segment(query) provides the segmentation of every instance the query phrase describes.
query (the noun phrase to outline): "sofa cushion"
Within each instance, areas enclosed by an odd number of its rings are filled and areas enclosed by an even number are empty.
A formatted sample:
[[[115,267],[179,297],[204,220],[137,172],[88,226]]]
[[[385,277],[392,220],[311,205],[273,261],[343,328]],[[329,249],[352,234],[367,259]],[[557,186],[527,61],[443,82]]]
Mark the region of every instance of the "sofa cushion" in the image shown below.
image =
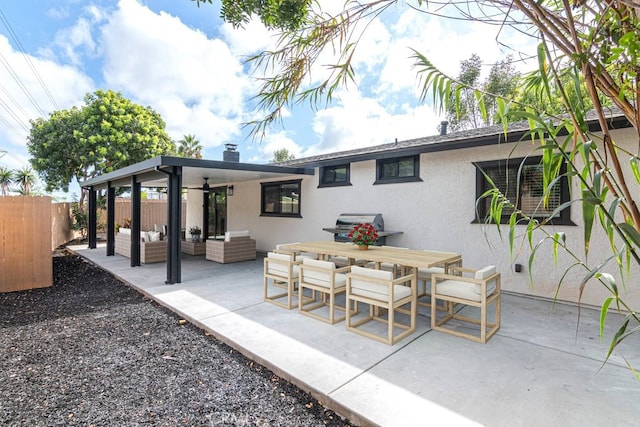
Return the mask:
[[[249,230],[241,230],[239,231],[229,231],[225,232],[225,241],[228,242],[233,238],[240,237],[250,237]]]
[[[151,242],[155,242],[160,241],[160,232],[158,231],[149,231],[148,233],[147,231],[148,241]]]

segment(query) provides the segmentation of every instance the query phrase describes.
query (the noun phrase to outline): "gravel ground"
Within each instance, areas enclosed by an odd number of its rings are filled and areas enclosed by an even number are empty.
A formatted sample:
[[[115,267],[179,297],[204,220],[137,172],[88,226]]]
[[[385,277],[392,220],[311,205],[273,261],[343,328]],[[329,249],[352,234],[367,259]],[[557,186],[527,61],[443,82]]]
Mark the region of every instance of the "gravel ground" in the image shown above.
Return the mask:
[[[54,282],[52,288],[0,294],[0,425],[23,426],[91,425],[98,426],[160,425],[217,426],[348,426],[353,425],[322,406],[314,398],[192,325],[183,321],[175,314],[156,304],[102,270],[76,256],[55,256],[53,260]]]

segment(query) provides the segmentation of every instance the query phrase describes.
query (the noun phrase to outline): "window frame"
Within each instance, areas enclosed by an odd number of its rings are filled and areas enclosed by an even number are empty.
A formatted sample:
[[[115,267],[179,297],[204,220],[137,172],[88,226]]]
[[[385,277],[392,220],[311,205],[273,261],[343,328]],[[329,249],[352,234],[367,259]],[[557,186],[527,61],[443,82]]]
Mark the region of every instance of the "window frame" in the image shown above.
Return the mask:
[[[275,181],[261,183],[260,216],[277,217],[301,218],[301,203],[302,199],[301,195],[302,179],[297,180]],[[281,211],[283,192],[283,186],[293,184],[297,185],[298,194],[297,205],[297,212],[290,213]],[[279,187],[280,199],[278,203],[279,208],[279,212],[271,212],[266,210],[266,201],[265,194],[266,190],[275,188],[273,187]]]
[[[423,180],[420,177],[420,154],[405,156],[384,158],[376,160],[376,180],[373,185],[382,184],[400,183],[411,182],[419,182]],[[410,158],[413,162],[413,176],[406,176],[402,177],[398,176],[401,162]],[[385,166],[395,164],[397,169],[396,176],[388,177],[383,177]]]
[[[534,157],[510,158],[497,160],[477,162],[472,162],[476,169],[476,190],[474,208],[474,218],[473,223],[485,223],[487,219],[488,211],[486,203],[480,200],[481,196],[488,190],[492,188],[484,176],[483,171],[500,167],[515,168],[517,173],[521,166],[541,165],[542,156],[536,156]],[[569,181],[566,175],[566,163],[561,164],[559,184],[560,186],[560,196],[559,207],[570,200]],[[571,219],[571,206],[569,205],[560,212],[559,216],[549,219],[547,223],[551,225],[576,225]],[[502,214],[500,224],[508,224],[510,218],[511,212]],[[522,188],[518,189],[518,197],[522,198]],[[521,200],[516,204],[517,208],[521,208]],[[536,219],[547,218],[543,216],[535,216]],[[519,185],[522,186],[522,180]]]
[[[319,183],[318,188],[328,187],[351,186],[350,177],[350,163],[344,163],[342,164],[323,166],[319,167]],[[334,171],[339,168],[346,168],[346,177],[345,181],[335,181],[335,179],[332,181],[327,181],[327,176],[330,171]]]

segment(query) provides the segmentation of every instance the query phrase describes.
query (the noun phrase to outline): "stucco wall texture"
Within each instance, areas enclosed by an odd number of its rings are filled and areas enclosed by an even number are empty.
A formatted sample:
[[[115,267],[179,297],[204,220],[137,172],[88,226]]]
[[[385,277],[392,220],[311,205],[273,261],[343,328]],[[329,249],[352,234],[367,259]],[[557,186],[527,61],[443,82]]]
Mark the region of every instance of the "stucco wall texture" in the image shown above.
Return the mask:
[[[332,240],[334,236],[321,228],[334,226],[336,217],[342,213],[382,213],[386,230],[403,231],[400,235],[389,237],[386,244],[394,246],[457,252],[463,256],[463,265],[472,268],[480,268],[493,263],[501,273],[504,290],[524,294],[592,305],[599,306],[610,293],[595,279],[589,280],[580,296],[581,284],[588,271],[581,267],[573,267],[563,279],[566,270],[577,262],[561,249],[555,262],[550,241],[543,243],[529,272],[530,247],[524,236],[525,226],[517,226],[518,236],[514,255],[509,254],[508,226],[501,226],[502,238],[495,226],[474,223],[476,176],[475,162],[538,155],[537,146],[530,141],[420,154],[420,182],[375,185],[376,160],[351,163],[351,186],[318,188],[318,175],[302,177],[301,206],[301,218],[260,217],[260,182],[234,183],[235,191],[228,199],[228,230],[249,229],[252,238],[256,239],[258,251],[269,251],[280,243],[321,240]],[[571,207],[571,219],[576,225],[546,227],[550,233],[565,232],[569,248],[584,259],[583,232],[580,204]],[[604,270],[616,278],[625,300],[636,310],[640,309],[639,268],[632,269],[623,287],[619,269],[615,264],[609,264]],[[588,260],[590,266],[596,266],[611,256],[611,249],[598,224],[595,224]],[[633,141],[632,130],[614,131],[616,142]],[[572,198],[579,194],[577,182],[572,182]],[[534,244],[543,239],[543,233],[535,233]],[[513,266],[517,263],[522,265],[522,272],[516,273]],[[301,177],[291,176],[276,180],[297,179]],[[197,222],[196,217],[188,217],[188,222]]]

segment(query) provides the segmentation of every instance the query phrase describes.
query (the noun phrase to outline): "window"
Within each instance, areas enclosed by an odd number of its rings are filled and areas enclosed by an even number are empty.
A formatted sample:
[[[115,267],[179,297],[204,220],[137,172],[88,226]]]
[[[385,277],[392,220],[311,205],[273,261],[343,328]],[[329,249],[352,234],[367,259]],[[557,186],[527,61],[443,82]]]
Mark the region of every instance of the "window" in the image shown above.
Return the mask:
[[[320,168],[320,182],[319,187],[341,186],[350,185],[350,164],[344,164],[342,165],[328,166]]]
[[[300,217],[300,198],[301,180],[277,182],[262,183],[261,200],[261,215],[266,216],[281,216]]]
[[[485,174],[492,180],[496,187],[526,215],[536,218],[546,218],[554,212],[560,205],[569,200],[568,180],[564,176],[554,185],[549,194],[548,204],[544,206],[543,199],[545,190],[543,182],[543,171],[540,157],[521,159],[512,159],[479,163],[475,164],[476,168],[476,187],[477,213],[476,220],[483,223],[490,211],[491,197],[481,199],[482,194],[493,188],[484,175]],[[574,225],[570,218],[570,209],[568,206],[552,218],[552,224]],[[505,208],[502,213],[501,223],[507,223],[513,210]],[[566,173],[566,166],[562,166],[560,174]]]
[[[376,184],[383,183],[388,183],[409,182],[420,181],[419,174],[419,155],[387,159],[381,159],[377,161],[376,169],[377,171]]]

